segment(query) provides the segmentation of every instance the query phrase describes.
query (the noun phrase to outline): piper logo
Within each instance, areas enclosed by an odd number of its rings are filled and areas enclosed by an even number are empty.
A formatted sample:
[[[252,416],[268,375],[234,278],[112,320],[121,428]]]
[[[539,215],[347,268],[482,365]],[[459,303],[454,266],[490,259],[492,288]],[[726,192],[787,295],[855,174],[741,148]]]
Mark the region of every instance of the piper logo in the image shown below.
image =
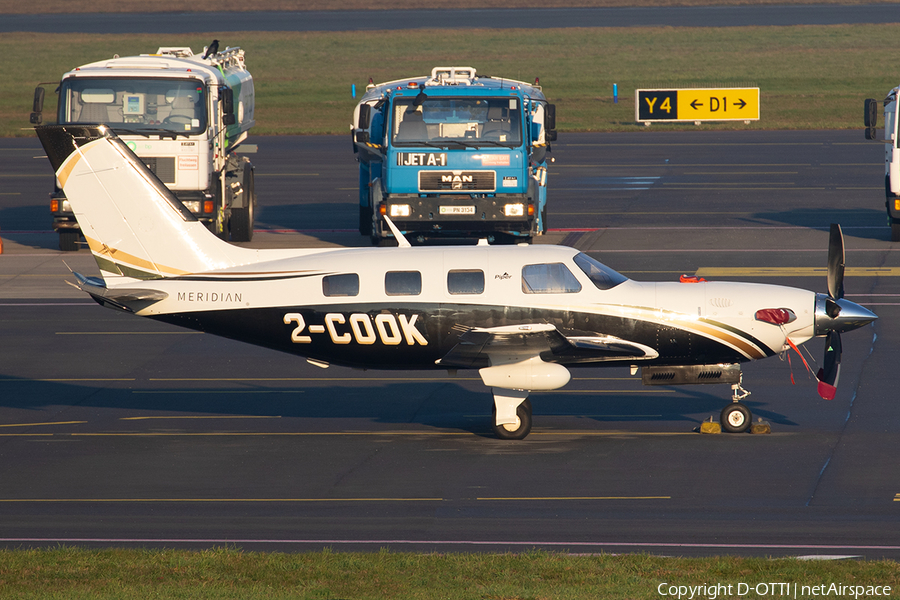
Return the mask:
[[[292,342],[301,344],[312,343],[314,335],[327,335],[334,344],[343,345],[353,343],[364,345],[373,345],[378,341],[387,346],[394,346],[404,344],[411,346],[418,345],[427,346],[428,342],[416,325],[419,315],[413,315],[382,313],[372,317],[366,313],[353,313],[347,316],[342,313],[327,313],[324,318],[324,323],[307,325],[301,313],[286,313],[282,319],[285,324],[296,324],[291,333]]]

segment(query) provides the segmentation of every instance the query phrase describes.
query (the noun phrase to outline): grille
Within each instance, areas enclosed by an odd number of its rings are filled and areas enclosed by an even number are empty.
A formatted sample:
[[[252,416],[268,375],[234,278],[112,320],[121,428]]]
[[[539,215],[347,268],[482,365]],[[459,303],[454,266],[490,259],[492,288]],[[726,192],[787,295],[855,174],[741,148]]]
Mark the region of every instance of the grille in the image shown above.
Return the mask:
[[[419,171],[419,192],[468,191],[493,192],[496,188],[496,175],[494,171]]]
[[[175,184],[175,157],[143,157],[142,160],[146,165],[163,183],[170,184]]]

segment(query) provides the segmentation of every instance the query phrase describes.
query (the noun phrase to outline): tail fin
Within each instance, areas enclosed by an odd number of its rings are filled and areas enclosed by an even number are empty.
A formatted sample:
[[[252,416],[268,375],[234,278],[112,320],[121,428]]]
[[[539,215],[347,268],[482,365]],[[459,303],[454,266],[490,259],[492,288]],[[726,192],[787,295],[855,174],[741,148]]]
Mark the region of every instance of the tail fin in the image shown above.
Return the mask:
[[[258,259],[255,251],[233,246],[216,237],[193,215],[113,132],[103,125],[76,126],[48,125],[35,128],[105,280],[109,283],[177,276],[251,263]]]

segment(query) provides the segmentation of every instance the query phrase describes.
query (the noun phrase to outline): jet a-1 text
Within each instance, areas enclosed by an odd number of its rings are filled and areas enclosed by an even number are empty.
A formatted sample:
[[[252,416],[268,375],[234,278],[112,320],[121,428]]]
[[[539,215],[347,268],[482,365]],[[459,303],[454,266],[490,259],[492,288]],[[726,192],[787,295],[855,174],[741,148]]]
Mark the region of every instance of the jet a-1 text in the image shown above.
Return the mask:
[[[743,403],[740,363],[780,354],[817,336],[827,336],[826,358],[818,376],[820,394],[833,397],[840,365],[840,334],[872,322],[877,316],[843,297],[843,242],[839,226],[833,226],[830,243],[827,294],[780,286],[721,282],[640,282],[631,280],[575,249],[555,245],[411,247],[396,230],[399,248],[256,250],[230,245],[210,233],[115,135],[103,126],[50,126],[36,128],[98,265],[103,278],[77,276],[77,286],[103,305],[166,322],[302,356],[314,364],[391,369],[475,369],[494,395],[493,431],[503,439],[523,439],[531,429],[530,391],[556,389],[568,384],[572,367],[617,366],[641,368],[645,384],[730,383],[734,400],[721,412],[724,429],[735,432],[748,430],[752,415]]]

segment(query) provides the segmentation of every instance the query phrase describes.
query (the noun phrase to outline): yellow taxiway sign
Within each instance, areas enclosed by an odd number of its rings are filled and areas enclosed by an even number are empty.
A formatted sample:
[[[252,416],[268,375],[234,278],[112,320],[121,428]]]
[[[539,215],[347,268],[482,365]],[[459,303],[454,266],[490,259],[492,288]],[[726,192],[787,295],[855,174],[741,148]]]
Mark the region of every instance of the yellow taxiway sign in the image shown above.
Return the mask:
[[[759,88],[693,88],[687,89],[636,90],[636,99],[635,116],[637,122],[649,123],[659,121],[723,121],[740,120],[744,121],[759,120],[760,109],[759,96]]]

